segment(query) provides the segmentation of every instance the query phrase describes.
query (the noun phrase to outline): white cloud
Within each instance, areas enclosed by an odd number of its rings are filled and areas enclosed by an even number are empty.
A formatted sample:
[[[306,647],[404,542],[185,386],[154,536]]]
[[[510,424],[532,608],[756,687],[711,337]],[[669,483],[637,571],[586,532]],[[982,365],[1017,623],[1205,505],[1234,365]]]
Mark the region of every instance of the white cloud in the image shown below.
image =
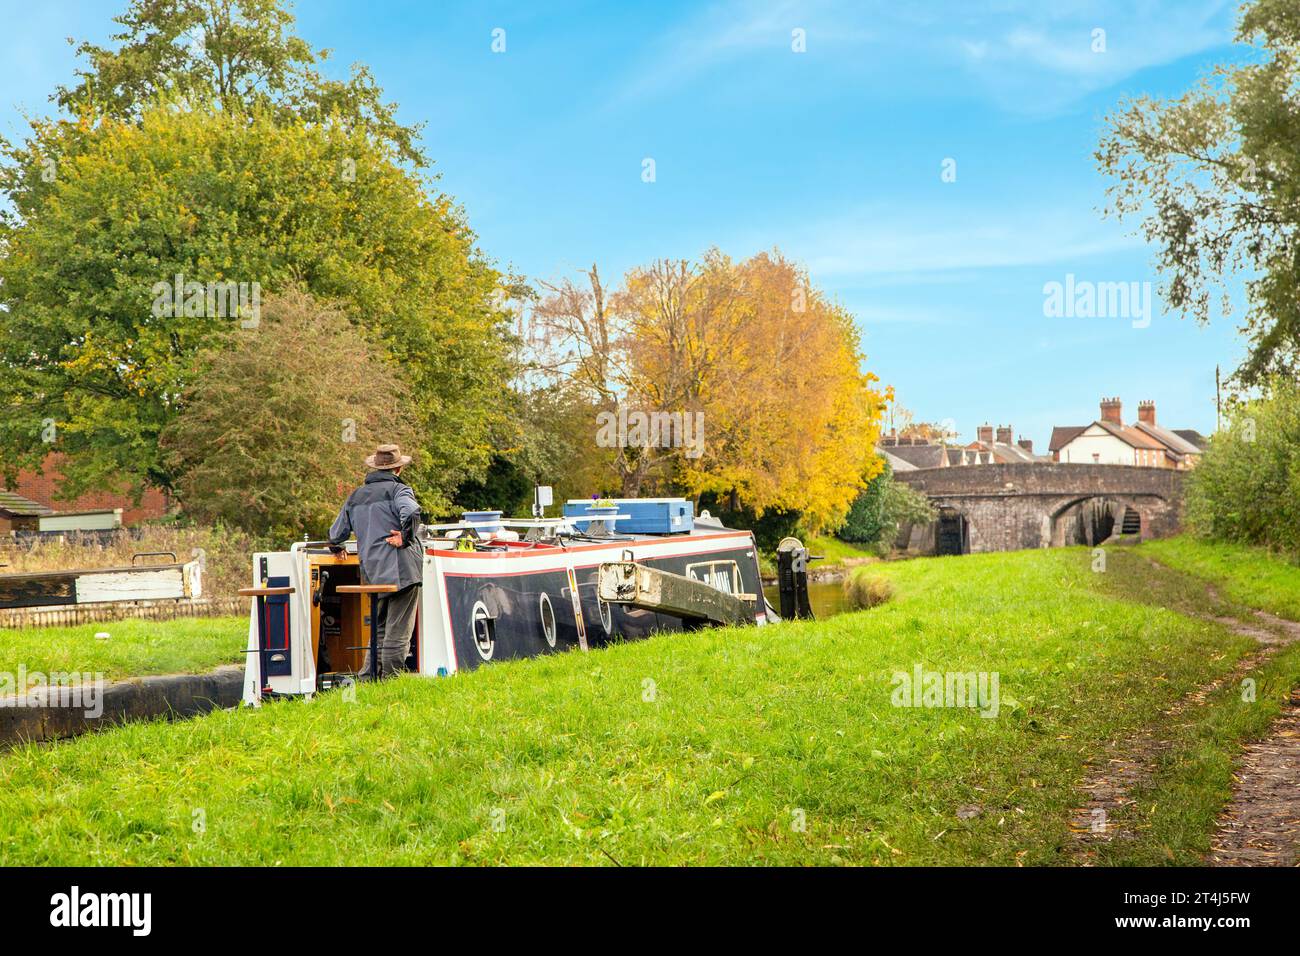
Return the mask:
[[[1177,3],[1108,3],[1066,8],[1054,5],[1014,6],[1005,14],[973,21],[971,25],[981,36],[956,39],[951,47],[960,57],[960,66],[1002,109],[1031,113],[1056,110],[1093,91],[1111,86],[1142,70],[1161,65],[1231,42],[1234,5],[1226,0],[1183,0]]]
[[[765,4],[728,0],[710,5],[650,43],[648,54],[632,67],[614,98],[621,101],[667,92],[690,82],[703,73],[753,55],[791,55],[792,30],[805,29],[808,43],[824,50],[850,43],[867,44],[873,33],[836,15],[834,3],[779,0]]]
[[[849,82],[898,82],[900,75],[930,74],[932,93],[978,95],[1013,113],[1053,113],[1098,89],[1110,86],[1137,72],[1231,42],[1235,4],[1230,0],[1101,0],[1046,3],[1041,0],[957,0],[917,9],[902,5],[868,5],[830,1],[798,4],[785,0],[764,4],[723,0],[674,25],[648,44],[648,54],[630,65],[626,76],[615,85],[617,103],[676,92],[708,75],[710,84],[748,86],[761,77],[771,57],[790,54],[790,30],[798,26],[808,30],[808,57]],[[1094,30],[1105,30],[1105,52],[1094,52]]]
[[[947,207],[910,211],[904,219],[897,211],[866,207],[846,215],[831,216],[813,225],[791,231],[782,246],[802,262],[819,278],[865,280],[905,276],[930,283],[934,274],[1059,263],[1069,264],[1126,249],[1140,248],[1141,241],[1126,235],[1113,223],[1102,222],[1084,203],[1070,210],[1056,204],[1049,206],[958,211]]]

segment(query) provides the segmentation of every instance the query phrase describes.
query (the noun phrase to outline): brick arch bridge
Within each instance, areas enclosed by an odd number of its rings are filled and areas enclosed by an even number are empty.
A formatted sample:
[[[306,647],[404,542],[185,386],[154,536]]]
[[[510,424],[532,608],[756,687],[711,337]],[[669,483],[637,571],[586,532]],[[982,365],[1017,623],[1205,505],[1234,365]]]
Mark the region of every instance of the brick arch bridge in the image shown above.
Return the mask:
[[[894,478],[925,494],[940,511],[941,517],[927,528],[900,528],[899,546],[917,553],[963,553],[1045,547],[1062,543],[1062,519],[1074,506],[1103,499],[1135,512],[1141,539],[1170,536],[1179,530],[1184,473],[1169,469],[1093,464],[1028,463],[956,466],[896,472]]]

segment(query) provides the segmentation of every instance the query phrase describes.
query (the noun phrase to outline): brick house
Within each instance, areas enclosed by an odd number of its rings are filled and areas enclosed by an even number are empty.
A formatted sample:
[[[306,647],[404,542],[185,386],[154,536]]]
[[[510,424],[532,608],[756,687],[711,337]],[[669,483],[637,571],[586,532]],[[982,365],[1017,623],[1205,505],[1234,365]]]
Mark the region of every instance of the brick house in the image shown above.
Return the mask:
[[[122,508],[124,525],[133,525],[146,520],[161,518],[169,512],[171,503],[167,496],[155,489],[146,489],[137,505],[133,497],[124,490],[120,493],[102,492],[89,492],[70,500],[55,497],[63,477],[60,467],[63,457],[60,453],[51,453],[44,461],[39,471],[23,470],[18,473],[18,479],[12,488],[4,489],[50,511],[67,512]]]
[[[960,449],[951,449],[950,456],[955,452],[960,457],[952,464],[1020,464],[1042,462],[1045,458],[1034,454],[1032,440],[1022,437],[1013,441],[1014,429],[1010,425],[994,427],[987,422],[977,428],[977,439]]]
[[[952,445],[926,437],[912,437],[893,434],[882,436],[876,445],[878,452],[906,462],[915,469],[991,464],[1018,464],[1044,462],[1049,459],[1034,454],[1032,441],[1022,437],[1014,442],[1012,426],[999,426],[996,430],[987,423],[977,428],[977,439],[966,445]]]
[[[925,437],[902,436],[892,433],[880,437],[876,447],[878,452],[886,452],[896,460],[902,460],[915,469],[941,467],[945,467],[949,464],[945,445]]]
[[[1169,430],[1157,424],[1155,402],[1149,401],[1139,402],[1139,419],[1131,425],[1124,425],[1122,418],[1122,404],[1119,398],[1104,398],[1100,404],[1101,417],[1088,426],[1058,426],[1054,428],[1049,446],[1054,461],[1065,463],[1087,463],[1116,464],[1184,470],[1195,466],[1202,453],[1205,441],[1193,430]]]

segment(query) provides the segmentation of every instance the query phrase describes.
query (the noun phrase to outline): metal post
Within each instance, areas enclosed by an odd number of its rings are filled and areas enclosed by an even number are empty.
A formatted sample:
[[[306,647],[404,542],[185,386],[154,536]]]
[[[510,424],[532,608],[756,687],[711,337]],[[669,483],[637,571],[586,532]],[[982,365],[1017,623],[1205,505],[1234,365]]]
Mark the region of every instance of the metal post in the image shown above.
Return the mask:
[[[272,689],[269,683],[269,670],[266,656],[268,652],[267,643],[267,632],[270,628],[265,596],[256,597],[258,612],[258,639],[259,649],[258,653],[259,671],[257,682],[260,686],[259,695],[266,695],[272,693]]]
[[[796,542],[790,546],[783,542],[777,552],[778,566],[778,583],[781,619],[788,620],[800,618],[813,619],[814,615],[811,608],[808,593],[807,565],[810,557],[806,548]]]
[[[378,595],[372,592],[369,596],[370,600],[370,673],[372,681],[378,681],[378,647],[377,643],[378,633]]]

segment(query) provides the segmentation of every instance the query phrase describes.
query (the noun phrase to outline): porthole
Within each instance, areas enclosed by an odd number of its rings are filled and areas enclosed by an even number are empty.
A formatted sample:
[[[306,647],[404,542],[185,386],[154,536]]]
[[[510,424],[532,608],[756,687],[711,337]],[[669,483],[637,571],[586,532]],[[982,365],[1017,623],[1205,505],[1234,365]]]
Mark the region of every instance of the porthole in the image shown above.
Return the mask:
[[[547,593],[542,593],[539,598],[539,613],[542,632],[543,637],[549,647],[554,648],[557,642],[556,631],[556,620],[551,602]]]
[[[495,622],[489,614],[486,606],[481,600],[474,605],[471,618],[471,627],[472,637],[477,651],[482,660],[487,661],[492,659],[495,648]]]

